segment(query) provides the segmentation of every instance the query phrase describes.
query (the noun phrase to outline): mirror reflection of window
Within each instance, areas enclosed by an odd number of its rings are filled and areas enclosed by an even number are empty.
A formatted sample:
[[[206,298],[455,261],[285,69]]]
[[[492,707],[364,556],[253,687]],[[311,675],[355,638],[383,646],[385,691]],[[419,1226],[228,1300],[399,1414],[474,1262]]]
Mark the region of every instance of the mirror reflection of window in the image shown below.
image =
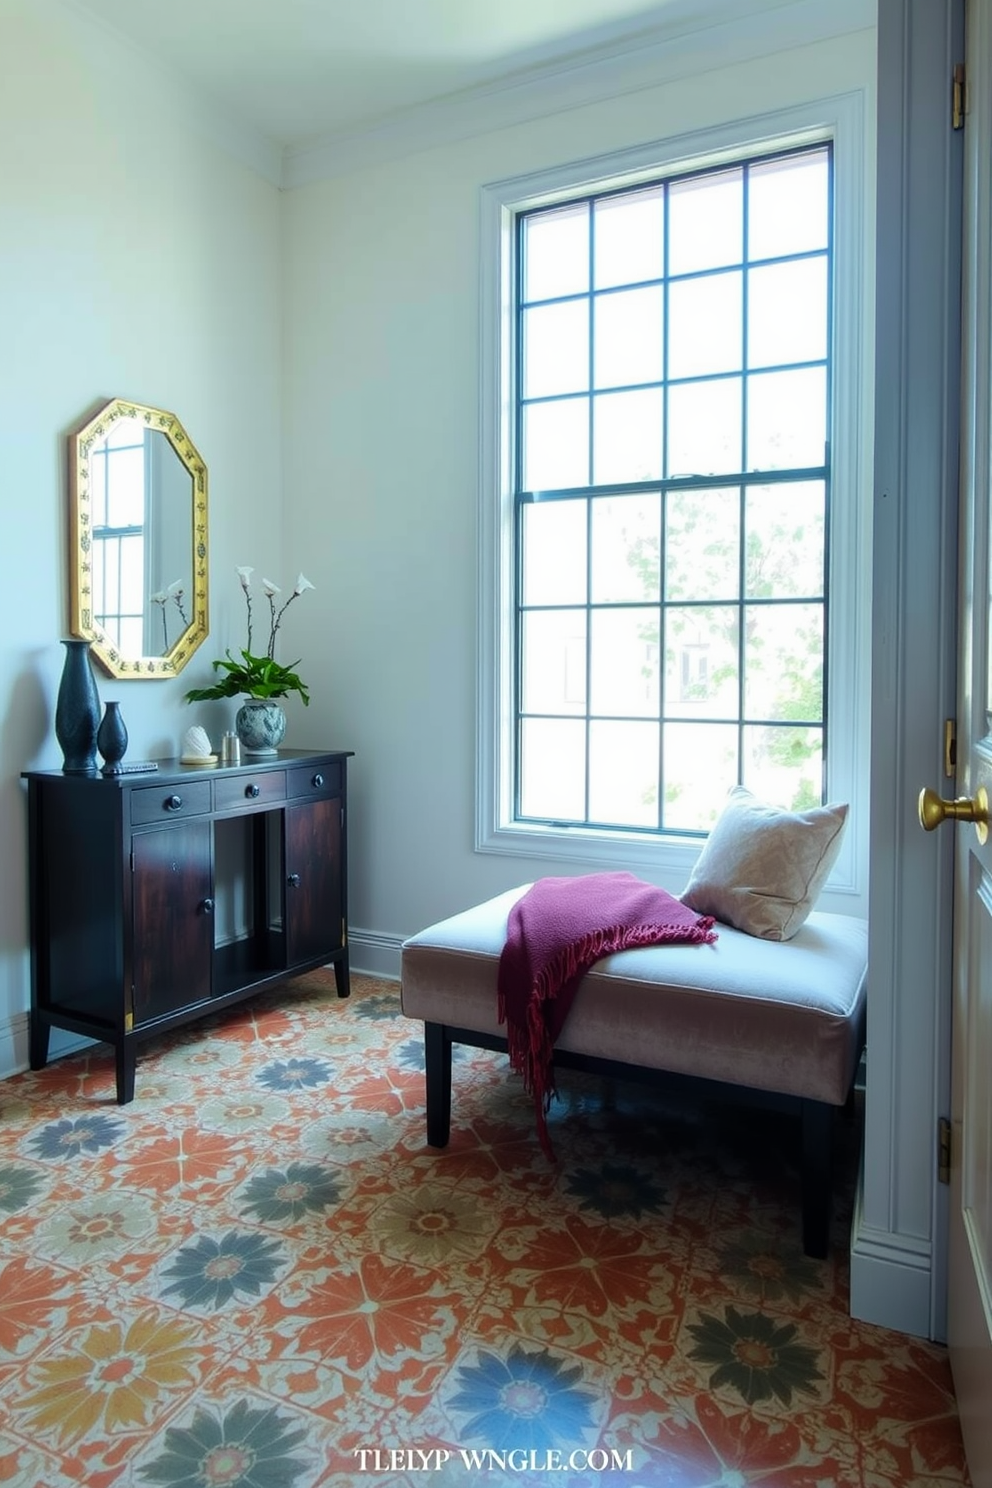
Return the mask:
[[[144,637],[145,497],[145,431],[136,419],[118,421],[91,452],[91,492],[93,523],[93,616],[123,654],[142,654]]]
[[[125,418],[117,421],[90,453],[93,524],[93,584],[94,618],[123,655],[164,656],[190,623],[191,530],[186,522],[176,520],[176,513],[190,512],[192,477],[169,440],[161,432],[147,429],[142,420]]]
[[[144,655],[164,655],[189,626],[191,608],[191,579],[193,563],[191,518],[194,496],[191,474],[170,441],[161,432],[151,431],[146,434],[146,522],[149,539],[146,550]]]

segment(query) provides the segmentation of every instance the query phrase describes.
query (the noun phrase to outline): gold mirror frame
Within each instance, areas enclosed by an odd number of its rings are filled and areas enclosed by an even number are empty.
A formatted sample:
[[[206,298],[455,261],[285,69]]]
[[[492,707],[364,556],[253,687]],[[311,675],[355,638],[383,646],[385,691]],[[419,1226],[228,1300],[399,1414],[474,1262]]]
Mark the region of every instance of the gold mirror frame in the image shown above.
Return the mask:
[[[176,415],[117,397],[104,405],[70,436],[70,630],[73,635],[91,641],[92,652],[111,676],[123,679],[167,678],[178,675],[208,635],[208,607],[207,468]],[[191,605],[189,619],[174,641],[168,643],[164,601],[160,600],[167,644],[161,654],[129,654],[94,617],[93,600],[94,556],[94,494],[92,469],[95,447],[105,445],[115,426],[125,421],[135,422],[147,433],[161,433],[190,477],[190,511],[171,514],[181,524],[189,523],[191,572],[189,581]],[[156,597],[144,594],[142,590],[145,607]]]

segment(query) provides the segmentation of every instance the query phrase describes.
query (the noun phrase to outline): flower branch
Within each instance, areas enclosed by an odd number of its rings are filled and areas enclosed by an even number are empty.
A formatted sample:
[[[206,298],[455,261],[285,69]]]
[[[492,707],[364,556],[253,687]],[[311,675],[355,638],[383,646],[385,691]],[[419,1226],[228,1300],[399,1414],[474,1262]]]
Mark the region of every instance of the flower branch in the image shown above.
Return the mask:
[[[218,699],[243,695],[262,700],[278,699],[294,692],[299,694],[305,706],[309,706],[309,689],[294,669],[298,664],[298,660],[286,666],[276,662],[274,655],[277,635],[285,611],[293,601],[315,586],[300,573],[293,591],[281,607],[277,607],[276,597],[282,591],[268,579],[262,579],[263,591],[269,604],[270,631],[265,655],[257,655],[252,650],[252,624],[251,567],[243,566],[236,569],[245,598],[247,613],[247,646],[238,653],[239,660],[228,649],[224,657],[213,661],[212,665],[219,678],[209,687],[192,689],[185,695],[188,702]]]

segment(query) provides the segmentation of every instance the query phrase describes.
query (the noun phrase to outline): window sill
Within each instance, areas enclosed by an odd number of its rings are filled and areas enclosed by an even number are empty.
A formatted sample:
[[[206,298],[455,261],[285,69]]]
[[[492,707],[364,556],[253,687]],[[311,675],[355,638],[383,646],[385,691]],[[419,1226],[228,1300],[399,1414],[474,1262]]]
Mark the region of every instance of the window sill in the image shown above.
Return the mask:
[[[626,870],[677,895],[687,882],[705,839],[671,834],[646,836],[577,827],[552,827],[535,824],[514,823],[479,831],[475,845],[475,851],[537,862],[559,864],[573,872]],[[818,907],[831,913],[863,913],[860,891],[855,880],[852,837],[848,834],[830,879],[824,889]]]

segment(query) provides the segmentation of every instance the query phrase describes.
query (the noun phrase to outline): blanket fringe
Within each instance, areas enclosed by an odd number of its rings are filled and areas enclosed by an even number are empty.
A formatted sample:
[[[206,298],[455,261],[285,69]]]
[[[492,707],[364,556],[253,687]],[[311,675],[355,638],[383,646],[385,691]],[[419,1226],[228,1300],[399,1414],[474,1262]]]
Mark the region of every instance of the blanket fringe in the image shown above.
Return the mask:
[[[563,947],[541,970],[533,982],[527,1006],[526,1028],[507,1023],[508,1052],[511,1068],[522,1077],[525,1091],[533,1095],[540,1144],[547,1157],[555,1159],[547,1128],[546,1115],[557,1093],[553,1065],[553,1046],[546,1020],[546,1008],[573,979],[582,975],[597,961],[608,955],[639,946],[677,942],[683,944],[713,944],[717,939],[713,917],[702,916],[694,926],[657,924],[634,926],[617,925],[598,929]],[[497,1009],[500,1023],[507,1022],[504,995],[500,988]]]

